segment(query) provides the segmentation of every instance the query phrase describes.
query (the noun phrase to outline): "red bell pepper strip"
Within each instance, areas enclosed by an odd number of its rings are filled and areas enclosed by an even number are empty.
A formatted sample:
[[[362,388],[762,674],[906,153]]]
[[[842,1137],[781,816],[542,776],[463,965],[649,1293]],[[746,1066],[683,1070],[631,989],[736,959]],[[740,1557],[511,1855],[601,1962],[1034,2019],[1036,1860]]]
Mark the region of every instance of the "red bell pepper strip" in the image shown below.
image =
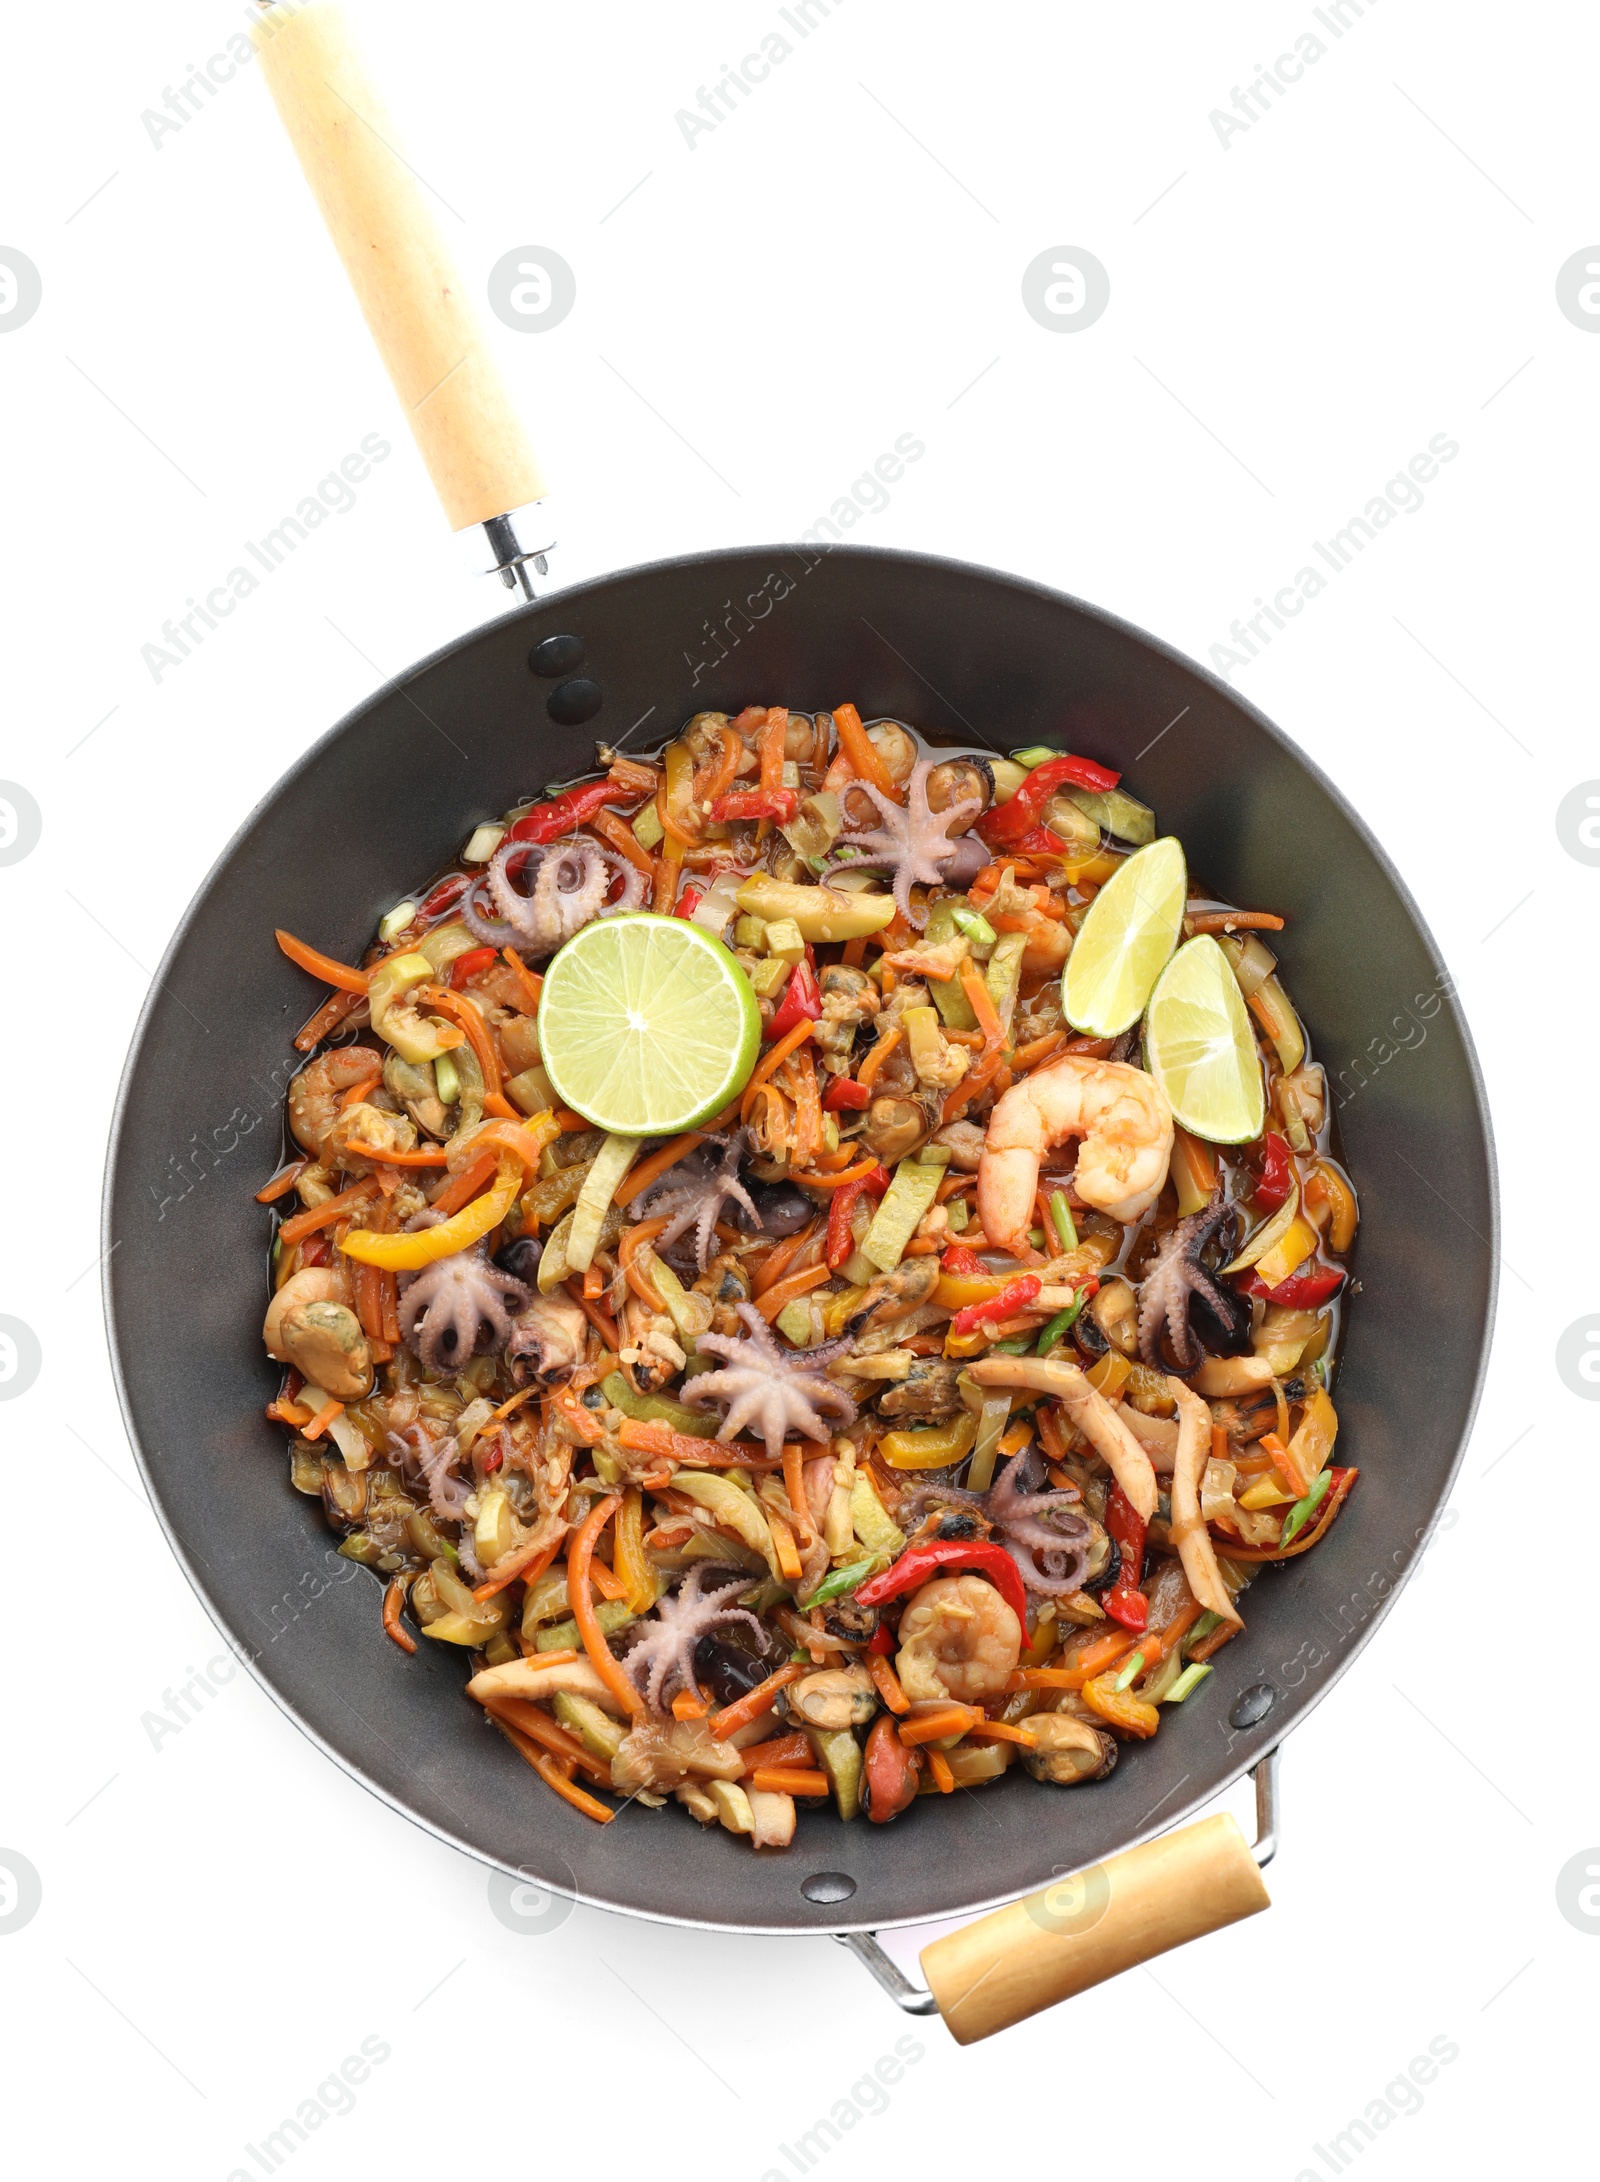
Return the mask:
[[[1058,789],[1069,784],[1094,792],[1107,792],[1118,785],[1120,774],[1082,757],[1067,755],[1046,761],[1032,770],[1014,796],[986,812],[973,829],[991,846],[1015,844],[1040,821],[1044,806]]]
[[[803,1020],[819,1020],[823,1013],[821,993],[807,949],[808,958],[794,966],[784,989],[784,996],[763,1034],[767,1042],[775,1042],[783,1037]]]
[[[1286,1139],[1274,1132],[1269,1132],[1261,1139],[1262,1171],[1254,1193],[1255,1200],[1266,1210],[1278,1210],[1286,1201],[1294,1181],[1294,1170],[1291,1149]]]
[[[958,1242],[949,1246],[942,1256],[940,1262],[942,1272],[961,1278],[990,1278],[992,1269],[985,1264],[972,1249]]]
[[[1065,860],[1073,858],[1076,852],[1047,825],[1038,824],[1031,827],[1016,840],[1005,845],[1020,856],[1034,857],[1047,856]]]
[[[1017,1564],[1005,1547],[981,1540],[935,1540],[908,1548],[891,1567],[858,1588],[854,1598],[861,1606],[878,1606],[915,1589],[935,1576],[963,1569],[982,1574],[1001,1594],[1026,1629],[1026,1596]]]
[[[1148,1619],[1148,1599],[1139,1588],[1142,1571],[1147,1526],[1118,1486],[1113,1488],[1106,1503],[1105,1527],[1119,1550],[1120,1564],[1116,1578],[1101,1600],[1106,1614],[1132,1632],[1144,1632]]]
[[[672,913],[679,918],[690,919],[703,899],[706,890],[701,886],[690,884],[684,891]]]
[[[871,1103],[872,1093],[869,1087],[860,1084],[847,1075],[834,1078],[822,1102],[825,1111],[865,1110]]]
[[[1312,1309],[1325,1302],[1339,1290],[1347,1277],[1340,1267],[1319,1267],[1310,1272],[1292,1275],[1271,1288],[1253,1271],[1237,1284],[1243,1292],[1292,1309]]]
[[[891,1179],[887,1171],[880,1163],[870,1172],[845,1183],[833,1192],[830,1204],[826,1238],[826,1258],[830,1270],[836,1270],[848,1260],[855,1248],[852,1226],[852,1214],[856,1204],[863,1194],[869,1195],[876,1201],[886,1193]]]
[[[894,1638],[887,1622],[880,1620],[865,1648],[869,1653],[881,1656],[888,1654],[894,1647]]]
[[[419,908],[418,917],[431,920],[439,918],[445,910],[454,905],[467,890],[470,883],[469,877],[464,874],[457,874],[444,881],[428,895]]]
[[[608,778],[566,791],[549,802],[536,805],[509,828],[507,839],[541,844],[550,842],[586,822],[609,803],[635,800]]]
[[[712,821],[720,823],[756,819],[771,819],[781,824],[793,817],[798,801],[797,791],[781,787],[777,789],[761,789],[728,792],[714,799],[709,815]]]
[[[458,957],[451,966],[450,983],[454,990],[462,990],[470,979],[487,970],[497,960],[498,950],[491,945],[470,950]]]
[[[1031,1305],[1040,1293],[1041,1282],[1038,1276],[1028,1274],[1009,1281],[993,1298],[958,1309],[950,1324],[950,1333],[959,1338],[974,1333],[986,1322],[998,1323]]]

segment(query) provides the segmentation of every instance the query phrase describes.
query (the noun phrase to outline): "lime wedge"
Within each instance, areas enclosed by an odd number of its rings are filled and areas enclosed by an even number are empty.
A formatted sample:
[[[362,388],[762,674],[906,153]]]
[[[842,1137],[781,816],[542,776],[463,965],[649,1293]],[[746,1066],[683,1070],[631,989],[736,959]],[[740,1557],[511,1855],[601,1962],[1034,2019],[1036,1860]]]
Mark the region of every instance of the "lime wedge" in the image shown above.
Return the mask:
[[[1150,1071],[1166,1095],[1178,1123],[1195,1136],[1220,1144],[1242,1143],[1260,1137],[1264,1120],[1263,1076],[1250,1021],[1239,986],[1221,946],[1207,934],[1182,945],[1160,977],[1150,1001],[1145,1030],[1146,1061]]]
[[[1068,959],[1063,985],[1064,1010],[1075,1029],[1097,1037],[1116,1037],[1138,1020],[1179,937],[1186,903],[1187,877],[1182,846],[1176,838],[1166,836],[1128,858],[1099,892],[1088,911]]]
[[[583,928],[556,953],[545,975],[537,1022],[542,1064],[559,1098],[595,1126],[615,1134],[655,1136],[677,1133],[715,1116],[746,1082],[760,1044],[760,1017],[753,990],[733,956],[716,938],[688,920],[633,912],[597,920]]]

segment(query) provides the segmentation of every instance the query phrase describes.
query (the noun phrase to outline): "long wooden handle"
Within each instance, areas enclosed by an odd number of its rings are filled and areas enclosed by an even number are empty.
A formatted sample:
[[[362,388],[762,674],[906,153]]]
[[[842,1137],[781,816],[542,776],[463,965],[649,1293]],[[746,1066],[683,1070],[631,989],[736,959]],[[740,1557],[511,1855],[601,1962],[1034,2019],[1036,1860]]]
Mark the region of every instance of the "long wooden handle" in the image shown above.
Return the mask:
[[[452,528],[462,529],[543,497],[546,489],[540,468],[418,180],[399,154],[394,124],[368,81],[341,12],[332,0],[267,5],[251,25],[264,76],[375,340]]]
[[[1145,1961],[1268,1907],[1271,1901],[1250,1849],[1232,1817],[1223,1813],[1143,1845],[933,1942],[920,1956],[924,1974],[951,2034],[963,2045],[976,2042]]]

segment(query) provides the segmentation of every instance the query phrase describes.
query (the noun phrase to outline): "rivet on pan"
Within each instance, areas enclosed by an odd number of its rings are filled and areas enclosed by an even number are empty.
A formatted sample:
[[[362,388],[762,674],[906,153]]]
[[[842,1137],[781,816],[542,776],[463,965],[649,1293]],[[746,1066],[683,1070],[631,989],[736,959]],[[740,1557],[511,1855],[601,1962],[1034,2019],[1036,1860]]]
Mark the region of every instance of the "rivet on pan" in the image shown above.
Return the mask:
[[[547,698],[547,712],[557,724],[576,725],[589,721],[599,712],[603,701],[602,692],[598,684],[586,678],[574,677],[558,683]]]
[[[570,674],[583,664],[586,654],[582,639],[570,633],[558,633],[545,638],[530,651],[529,666],[535,674],[551,679]]]
[[[1271,1684],[1256,1684],[1243,1692],[1236,1701],[1229,1715],[1230,1724],[1237,1729],[1247,1729],[1260,1723],[1272,1708],[1277,1693]]]
[[[835,1904],[849,1899],[856,1890],[857,1883],[847,1875],[837,1872],[820,1872],[810,1876],[802,1884],[800,1890],[804,1898],[816,1904]]]

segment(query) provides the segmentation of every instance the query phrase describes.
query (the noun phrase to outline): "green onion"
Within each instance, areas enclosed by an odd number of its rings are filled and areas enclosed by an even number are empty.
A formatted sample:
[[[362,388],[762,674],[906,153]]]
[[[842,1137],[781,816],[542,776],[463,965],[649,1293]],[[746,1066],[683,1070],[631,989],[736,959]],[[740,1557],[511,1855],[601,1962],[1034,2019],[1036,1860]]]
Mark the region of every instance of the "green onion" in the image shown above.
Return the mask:
[[[1049,1202],[1049,1212],[1063,1251],[1069,1253],[1078,1247],[1079,1240],[1068,1202],[1064,1192],[1057,1190],[1052,1192]]]
[[[1032,1340],[1026,1335],[1006,1338],[991,1344],[990,1354],[1021,1355],[1028,1353]]]
[[[1118,1673],[1113,1686],[1115,1691],[1121,1691],[1127,1688],[1144,1668],[1144,1653],[1141,1648],[1135,1652]]]
[[[455,1064],[446,1053],[435,1057],[434,1067],[437,1095],[441,1103],[448,1106],[457,1103],[460,1097],[460,1078]]]
[[[1221,1625],[1223,1617],[1214,1611],[1206,1610],[1198,1619],[1189,1632],[1184,1642],[1186,1648],[1200,1641]]]
[[[951,917],[956,929],[979,944],[992,945],[997,944],[998,934],[986,918],[978,911],[963,903],[952,904]]]
[[[1167,1692],[1164,1701],[1170,1703],[1182,1703],[1201,1681],[1211,1674],[1212,1670],[1209,1664],[1194,1662],[1189,1664]]]
[[[1315,1478],[1305,1496],[1291,1507],[1285,1519],[1279,1541],[1279,1549],[1289,1544],[1318,1508],[1333,1481],[1331,1469],[1324,1469]]]
[[[1009,754],[1014,762],[1031,770],[1044,763],[1063,754],[1059,746],[1037,744],[1013,751]]]
[[[1046,1240],[1045,1230],[1035,1225],[1028,1231],[1028,1240],[1031,1247],[1036,1250],[1042,1250]]]
[[[1081,1314],[1085,1300],[1085,1290],[1081,1289],[1076,1294],[1074,1302],[1050,1320],[1042,1330],[1036,1344],[1036,1353],[1046,1357],[1058,1342],[1062,1340]]]
[[[797,1602],[804,1610],[836,1599],[853,1590],[870,1575],[878,1565],[878,1556],[873,1556],[833,1571],[808,1597]]]

